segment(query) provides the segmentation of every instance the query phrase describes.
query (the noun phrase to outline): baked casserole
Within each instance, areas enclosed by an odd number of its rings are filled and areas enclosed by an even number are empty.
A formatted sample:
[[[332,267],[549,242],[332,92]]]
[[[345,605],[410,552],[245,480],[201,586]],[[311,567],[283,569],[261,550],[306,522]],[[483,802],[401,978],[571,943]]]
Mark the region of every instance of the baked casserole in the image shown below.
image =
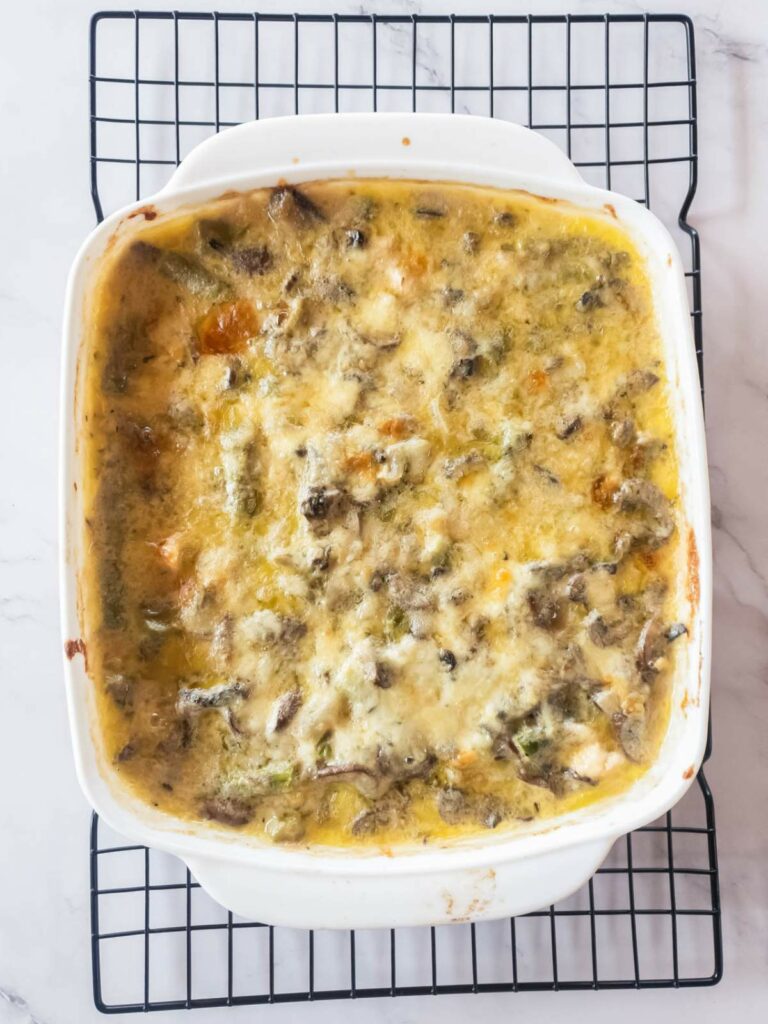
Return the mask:
[[[427,843],[559,814],[626,789],[651,764],[664,733],[682,602],[678,462],[665,371],[647,274],[639,253],[613,216],[520,192],[446,183],[351,178],[233,193],[157,220],[149,209],[114,239],[91,296],[85,353],[84,501],[88,552],[83,583],[84,622],[104,744],[116,770],[142,799],[175,815],[284,842],[319,845]]]

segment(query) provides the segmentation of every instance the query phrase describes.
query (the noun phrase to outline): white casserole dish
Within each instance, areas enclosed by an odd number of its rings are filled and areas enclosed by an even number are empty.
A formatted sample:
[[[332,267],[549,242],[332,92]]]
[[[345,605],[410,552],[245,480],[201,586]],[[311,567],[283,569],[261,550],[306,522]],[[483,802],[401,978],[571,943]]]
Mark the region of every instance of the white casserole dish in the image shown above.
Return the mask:
[[[709,687],[711,618],[711,550],[707,467],[698,375],[682,263],[669,233],[649,211],[626,197],[587,185],[563,153],[546,139],[520,126],[484,118],[451,115],[358,114],[292,117],[245,124],[205,141],[186,158],[161,193],[114,213],[89,236],[75,259],[68,282],[64,326],[61,471],[62,532],[61,579],[66,686],[77,773],[89,802],[114,829],[133,840],[179,855],[213,898],[244,917],[283,926],[337,928],[421,925],[493,918],[524,913],[568,896],[596,870],[617,838],[661,815],[683,796],[702,760],[706,740]],[[684,570],[689,636],[680,639],[669,725],[659,756],[648,772],[625,793],[555,819],[534,822],[513,833],[501,831],[450,844],[379,852],[279,847],[204,825],[177,820],[142,803],[122,787],[102,753],[93,690],[84,662],[78,593],[83,540],[78,434],[78,356],[85,336],[86,298],[94,271],[112,235],[126,218],[150,206],[160,216],[187,204],[207,201],[226,191],[349,175],[453,181],[523,190],[616,215],[647,262],[668,369],[680,462]]]

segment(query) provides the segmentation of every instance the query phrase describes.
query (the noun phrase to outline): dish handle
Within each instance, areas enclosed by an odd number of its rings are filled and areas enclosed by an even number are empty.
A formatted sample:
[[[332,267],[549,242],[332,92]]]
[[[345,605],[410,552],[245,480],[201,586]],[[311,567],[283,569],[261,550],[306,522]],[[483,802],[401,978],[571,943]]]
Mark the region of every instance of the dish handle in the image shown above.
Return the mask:
[[[418,177],[418,164],[444,164],[450,177],[450,166],[472,165],[487,176],[497,169],[521,176],[563,183],[583,183],[582,177],[565,154],[551,140],[521,125],[499,119],[475,115],[411,113],[340,113],[287,116],[247,122],[220,132],[196,146],[176,170],[163,192],[201,185],[208,182],[257,174],[273,169],[290,181],[298,181],[317,176],[323,165],[347,164],[351,173],[362,173],[369,167],[373,175],[393,173],[399,177],[408,177],[408,166],[414,166],[414,177]]]
[[[299,928],[387,928],[462,923],[521,915],[553,904],[569,896],[588,880],[606,857],[614,841],[609,837],[514,860],[489,861],[484,867],[434,860],[429,869],[392,873],[381,867],[369,872],[347,871],[341,862],[337,871],[291,870],[291,851],[285,851],[286,864],[280,869],[260,864],[235,863],[206,857],[184,858],[191,872],[206,892],[225,908],[246,919],[272,925]]]

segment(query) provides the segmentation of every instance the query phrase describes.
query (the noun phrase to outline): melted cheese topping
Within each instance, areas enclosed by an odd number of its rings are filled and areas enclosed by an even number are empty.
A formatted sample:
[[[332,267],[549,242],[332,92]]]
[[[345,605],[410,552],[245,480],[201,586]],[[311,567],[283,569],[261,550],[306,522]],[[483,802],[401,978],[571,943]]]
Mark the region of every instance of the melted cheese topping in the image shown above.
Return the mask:
[[[89,563],[85,583],[89,646],[105,742],[116,769],[143,798],[170,811],[260,833],[277,840],[322,843],[425,841],[556,813],[624,789],[653,758],[665,721],[672,641],[686,630],[674,620],[678,545],[676,454],[647,274],[628,237],[611,218],[531,196],[466,186],[371,180],[322,182],[246,193],[123,231],[106,260],[92,303],[84,425]]]

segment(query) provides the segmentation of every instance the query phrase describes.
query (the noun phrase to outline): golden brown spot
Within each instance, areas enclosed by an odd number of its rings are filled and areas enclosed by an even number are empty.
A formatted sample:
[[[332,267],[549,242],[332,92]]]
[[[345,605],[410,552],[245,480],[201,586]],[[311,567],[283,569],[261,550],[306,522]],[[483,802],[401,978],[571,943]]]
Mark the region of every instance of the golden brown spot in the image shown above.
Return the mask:
[[[618,220],[617,212],[613,204],[609,203],[605,203],[604,207],[614,219]]]
[[[409,248],[399,260],[405,275],[418,278],[422,277],[428,269],[429,261],[426,252],[420,249],[413,248]]]
[[[693,777],[694,773],[694,765],[690,765],[683,773],[683,779],[687,780]]]
[[[411,145],[411,141],[409,137],[405,136],[406,137],[403,137],[401,141],[403,146],[407,147]]]

